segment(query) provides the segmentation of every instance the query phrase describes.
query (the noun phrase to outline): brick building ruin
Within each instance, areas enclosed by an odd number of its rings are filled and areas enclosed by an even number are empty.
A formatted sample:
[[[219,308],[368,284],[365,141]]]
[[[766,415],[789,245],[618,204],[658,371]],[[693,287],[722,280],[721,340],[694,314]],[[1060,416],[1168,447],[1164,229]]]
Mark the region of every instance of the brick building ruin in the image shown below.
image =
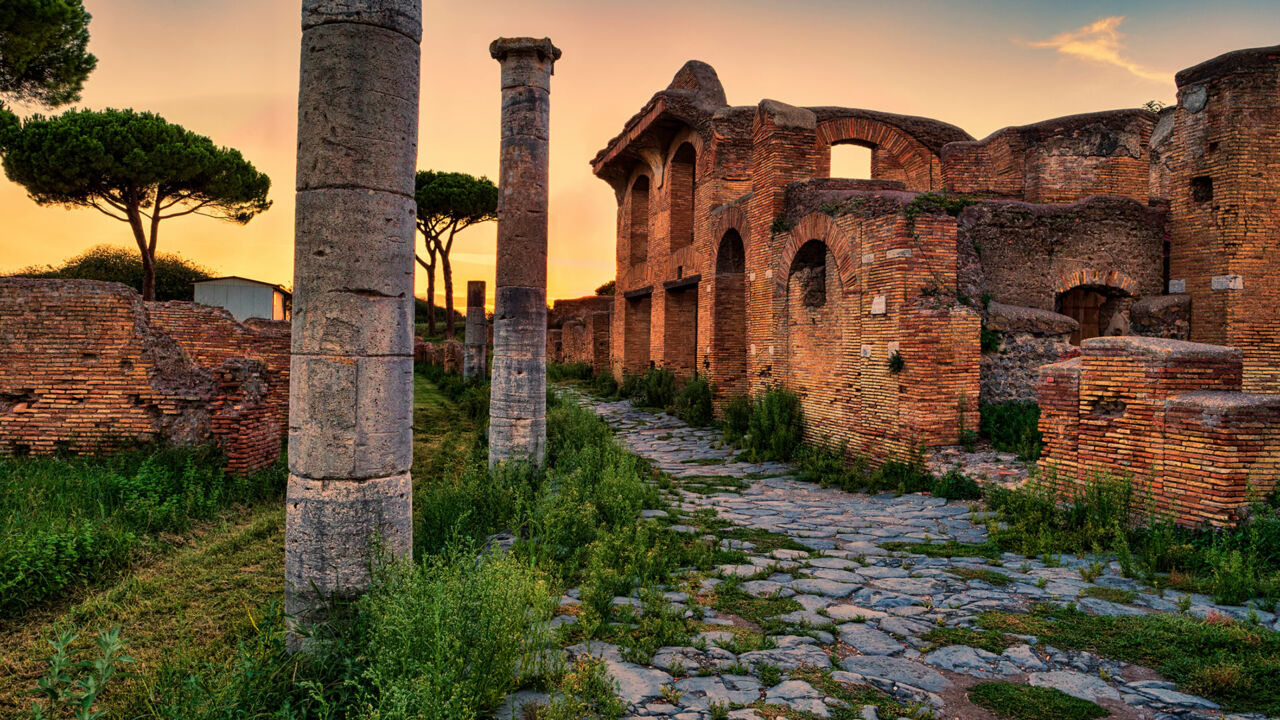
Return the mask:
[[[961,428],[976,428],[979,402],[1041,400],[1051,439],[1046,462],[1069,473],[1108,469],[1169,477],[1170,463],[1116,463],[1096,444],[1117,442],[1118,426],[1095,438],[1082,428],[1125,404],[1088,387],[1126,386],[1125,368],[1154,352],[1166,360],[1217,353],[1230,382],[1155,370],[1159,385],[1161,428],[1135,421],[1124,431],[1173,458],[1211,434],[1239,472],[1216,479],[1237,505],[1246,484],[1274,483],[1277,472],[1274,394],[1280,391],[1280,143],[1280,47],[1234,51],[1177,74],[1178,104],[1157,113],[1139,109],[1091,113],[1003,129],[980,141],[944,122],[862,109],[792,106],[769,99],[752,106],[731,106],[712,67],[690,60],[590,163],[617,197],[617,282],[610,322],[609,368],[616,377],[663,365],[682,377],[703,373],[716,385],[718,400],[780,384],[801,395],[810,439],[876,459],[956,442]],[[830,178],[832,148],[846,143],[870,148],[870,179]],[[1048,391],[1039,377],[1064,361],[1082,366],[1074,397]],[[1119,351],[1090,337],[1160,337],[1159,347],[1122,344],[1132,363],[1109,364],[1091,359]],[[1186,514],[1183,519],[1223,519],[1220,509]]]
[[[90,452],[119,442],[158,441],[182,445],[213,441],[222,446],[230,473],[248,473],[271,464],[279,457],[287,428],[290,333],[288,323],[256,320],[241,325],[224,309],[183,302],[144,302],[135,290],[119,283],[82,280],[41,280],[0,277],[0,454]]]

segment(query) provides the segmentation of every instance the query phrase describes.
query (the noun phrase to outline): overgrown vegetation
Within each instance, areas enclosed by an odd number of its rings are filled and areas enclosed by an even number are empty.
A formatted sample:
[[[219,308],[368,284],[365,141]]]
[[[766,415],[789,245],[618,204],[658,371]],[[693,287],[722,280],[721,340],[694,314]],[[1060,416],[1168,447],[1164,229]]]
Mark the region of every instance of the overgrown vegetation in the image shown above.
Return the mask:
[[[693,426],[703,426],[710,425],[712,421],[712,400],[714,392],[712,385],[703,375],[695,374],[676,395],[674,401],[674,414],[683,421]]]
[[[1212,699],[1229,711],[1280,714],[1280,635],[1267,629],[1216,615],[1202,620],[1185,615],[1160,614],[1116,617],[1090,615],[1073,608],[1042,605],[1025,615],[990,610],[979,616],[979,624],[986,629],[1015,634],[1034,634],[1041,642],[1062,649],[1088,650],[1107,657],[1155,668],[1182,690]]]
[[[1039,459],[1043,445],[1043,438],[1038,428],[1040,412],[1039,406],[1034,403],[1012,402],[982,404],[980,408],[980,434],[989,440],[995,449],[1005,452],[1017,453],[1018,460],[1033,461]]]
[[[99,245],[66,260],[59,266],[33,266],[16,271],[15,276],[45,279],[84,279],[124,283],[141,293],[144,279],[143,262],[137,253],[126,248],[107,245]],[[156,301],[182,300],[191,301],[194,294],[192,282],[213,278],[212,273],[206,268],[177,254],[157,253],[154,262]]]
[[[123,450],[103,457],[26,457],[0,456],[0,618],[66,595],[73,589],[102,581],[121,572],[146,548],[160,548],[159,534],[186,531],[193,522],[210,519],[229,506],[281,494],[287,477],[282,463],[248,477],[227,475],[221,453],[213,446],[188,449],[149,446]]]
[[[1093,702],[1074,697],[1054,688],[1039,687],[999,681],[981,682],[971,688],[968,695],[970,702],[989,710],[997,716],[1011,720],[1090,720],[1109,716],[1111,712]]]

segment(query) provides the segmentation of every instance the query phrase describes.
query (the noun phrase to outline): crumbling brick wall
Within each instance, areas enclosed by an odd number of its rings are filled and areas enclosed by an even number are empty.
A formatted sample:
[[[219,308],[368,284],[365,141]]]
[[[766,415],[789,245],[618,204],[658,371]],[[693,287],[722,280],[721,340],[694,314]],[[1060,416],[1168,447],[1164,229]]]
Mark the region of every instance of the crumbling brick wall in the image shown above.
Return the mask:
[[[941,153],[943,185],[948,191],[1022,200],[1034,203],[1068,203],[1093,195],[1108,195],[1128,198],[1145,203],[1148,198],[1150,163],[1147,147],[1156,119],[1155,114],[1145,110],[1134,109],[1091,113],[1053,119],[1030,125],[1002,129],[982,140],[953,142],[944,146]]]
[[[959,218],[960,287],[968,297],[1057,312],[1057,295],[1078,285],[1107,287],[1135,298],[1163,293],[1162,263],[1166,216],[1164,210],[1136,200],[1113,197],[1092,197],[1066,205],[1047,205],[1013,201],[986,201],[965,208]]]
[[[198,365],[174,338],[151,325],[145,304],[134,290],[121,284],[81,280],[34,280],[0,277],[0,453],[92,452],[119,441],[159,441],[188,445],[212,439],[223,446],[231,469],[243,473],[268,465],[280,455],[281,439],[276,411],[265,399],[271,390],[269,369],[259,360],[232,358]],[[271,426],[270,438],[262,435],[264,424]]]
[[[1044,310],[991,302],[986,307],[985,329],[998,340],[998,347],[984,349],[981,358],[981,379],[980,402],[984,404],[1004,402],[1037,402],[1036,384],[1039,368],[1044,365],[1060,362],[1078,354],[1078,349],[1069,343],[1070,335],[1079,325],[1074,319]]]
[[[1269,492],[1280,473],[1280,395],[1241,394],[1242,352],[1233,348],[1157,338],[1117,337],[1085,340],[1078,359],[1043,367],[1040,376],[1041,430],[1047,441],[1040,467],[1070,495],[1088,478],[1100,474],[1132,477],[1140,489],[1150,494],[1156,511],[1169,514],[1183,524],[1231,524],[1249,496]]]
[[[567,364],[576,363],[588,363],[596,373],[610,371],[609,353],[612,312],[591,312],[581,317],[565,321],[560,330],[548,330],[548,346],[554,341],[558,351],[554,361]]]
[[[167,334],[178,342],[196,364],[213,367],[231,359],[244,358],[261,361],[267,368],[266,382],[269,388],[265,403],[276,417],[281,434],[288,432],[288,417],[290,354],[290,326],[288,322],[252,319],[241,325],[225,308],[180,301],[145,303],[152,327]]]
[[[593,295],[576,298],[554,300],[548,315],[548,328],[561,328],[565,322],[572,320],[585,321],[593,312],[612,312],[614,304],[614,296],[600,296]]]

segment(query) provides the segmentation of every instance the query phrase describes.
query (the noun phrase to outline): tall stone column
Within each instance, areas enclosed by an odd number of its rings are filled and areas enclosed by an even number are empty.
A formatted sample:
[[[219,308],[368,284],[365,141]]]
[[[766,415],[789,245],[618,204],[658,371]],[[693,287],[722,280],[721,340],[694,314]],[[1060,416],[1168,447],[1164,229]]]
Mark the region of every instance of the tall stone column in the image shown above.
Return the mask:
[[[303,0],[299,104],[295,249],[286,536],[286,609],[295,627],[321,619],[331,600],[356,596],[368,586],[371,549],[378,546],[397,556],[411,553],[412,368],[414,203],[421,24],[420,0]]]
[[[463,373],[465,379],[484,379],[487,369],[487,327],[484,304],[485,298],[485,281],[469,281],[467,288],[467,309],[465,331],[465,351]]]
[[[502,102],[500,180],[490,426],[490,464],[524,458],[541,465],[545,453],[547,211],[549,155],[549,85],[554,63],[562,53],[546,38],[499,38],[490,45],[491,55],[501,63]]]

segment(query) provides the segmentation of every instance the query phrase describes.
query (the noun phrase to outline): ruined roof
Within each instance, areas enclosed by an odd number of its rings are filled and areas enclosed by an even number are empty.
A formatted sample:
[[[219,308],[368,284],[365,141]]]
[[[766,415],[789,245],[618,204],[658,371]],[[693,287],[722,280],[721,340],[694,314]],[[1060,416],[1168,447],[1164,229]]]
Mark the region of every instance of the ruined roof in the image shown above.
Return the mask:
[[[819,122],[843,118],[853,118],[871,120],[893,126],[913,137],[935,153],[939,153],[943,145],[950,142],[975,140],[971,135],[959,127],[940,121],[924,117],[904,115],[863,109],[828,106],[818,106],[807,108],[815,113]]]
[[[976,142],[985,143],[1001,135],[1016,133],[1031,141],[1037,141],[1052,137],[1071,134],[1098,125],[1110,128],[1125,125],[1135,120],[1144,120],[1154,125],[1157,119],[1157,114],[1143,108],[1128,108],[1114,110],[1077,114],[1050,119],[1026,125],[1005,127]]]
[[[728,106],[723,87],[710,64],[691,59],[680,68],[667,88],[657,93],[634,115],[625,123],[622,131],[608,142],[591,161],[595,174],[608,180],[608,166],[621,157],[639,158],[636,154],[627,152],[634,141],[655,126],[684,124],[699,130],[704,130],[717,112]]]
[[[1236,73],[1250,73],[1262,71],[1275,71],[1280,65],[1280,45],[1243,49],[1228,52],[1177,73],[1175,79],[1177,87],[1181,88],[1186,85],[1217,78]]]

